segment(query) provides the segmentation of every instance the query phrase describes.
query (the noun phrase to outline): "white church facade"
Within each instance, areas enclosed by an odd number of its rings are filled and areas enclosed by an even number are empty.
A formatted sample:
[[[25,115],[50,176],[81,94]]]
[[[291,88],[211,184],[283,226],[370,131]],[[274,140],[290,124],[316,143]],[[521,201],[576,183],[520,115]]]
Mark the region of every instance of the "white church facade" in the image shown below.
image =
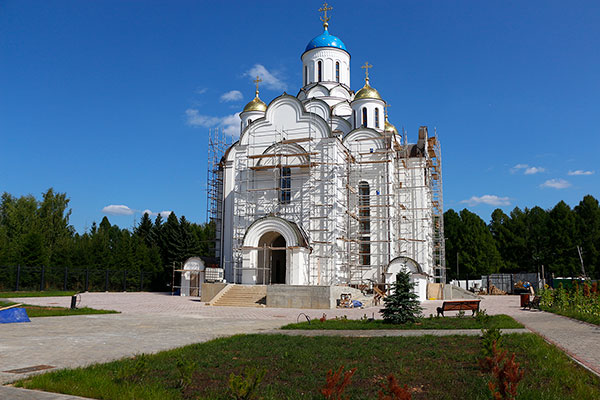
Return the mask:
[[[354,93],[350,81],[351,57],[344,43],[329,32],[325,7],[324,32],[309,42],[301,57],[303,82],[296,96],[284,93],[267,104],[260,100],[257,81],[256,97],[240,112],[240,139],[226,150],[218,168],[216,215],[217,231],[217,254],[227,282],[255,285],[369,285],[391,282],[399,268],[409,269],[424,299],[427,282],[444,281],[444,251],[442,206],[441,156],[439,141],[426,127],[419,127],[416,143],[409,144],[405,132],[400,132],[388,121],[386,101],[370,83],[368,62],[363,66],[366,76],[364,86]]]

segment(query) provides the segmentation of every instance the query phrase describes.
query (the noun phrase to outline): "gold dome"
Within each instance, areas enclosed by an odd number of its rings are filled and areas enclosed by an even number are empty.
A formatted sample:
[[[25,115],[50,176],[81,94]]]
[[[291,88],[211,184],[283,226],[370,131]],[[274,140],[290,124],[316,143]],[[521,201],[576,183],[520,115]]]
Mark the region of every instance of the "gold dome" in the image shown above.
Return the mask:
[[[389,132],[397,135],[398,133],[399,135],[398,131],[395,126],[388,121],[386,115],[386,119],[384,127],[384,132]]]
[[[257,93],[255,98],[251,101],[244,107],[243,112],[254,111],[266,112],[267,106],[258,96],[258,93]]]
[[[354,98],[354,100],[365,99],[374,99],[383,100],[378,92],[378,91],[370,86],[367,80],[367,82],[364,87],[359,90],[356,94]]]

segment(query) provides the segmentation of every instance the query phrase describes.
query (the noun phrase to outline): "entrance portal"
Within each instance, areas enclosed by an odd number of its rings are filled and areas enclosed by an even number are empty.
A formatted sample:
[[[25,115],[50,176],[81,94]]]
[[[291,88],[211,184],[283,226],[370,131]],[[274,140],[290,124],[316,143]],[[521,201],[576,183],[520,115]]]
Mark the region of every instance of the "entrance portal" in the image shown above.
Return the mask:
[[[257,264],[258,268],[256,284],[286,284],[286,242],[283,236],[276,232],[267,232],[260,238],[258,246],[259,247]]]

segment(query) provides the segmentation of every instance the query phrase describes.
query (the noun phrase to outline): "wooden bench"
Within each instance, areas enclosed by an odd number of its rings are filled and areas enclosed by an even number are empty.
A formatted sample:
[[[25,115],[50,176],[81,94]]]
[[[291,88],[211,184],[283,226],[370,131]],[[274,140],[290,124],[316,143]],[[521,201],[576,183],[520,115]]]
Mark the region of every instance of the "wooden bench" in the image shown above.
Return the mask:
[[[460,300],[458,301],[445,301],[441,307],[437,307],[437,316],[441,315],[444,316],[444,311],[461,311],[468,310],[472,311],[473,315],[475,315],[475,312],[479,311],[479,305],[481,300]]]
[[[529,308],[529,310],[533,309],[531,308],[540,309],[540,303],[541,297],[539,296],[534,296],[534,298],[527,303],[524,308]]]

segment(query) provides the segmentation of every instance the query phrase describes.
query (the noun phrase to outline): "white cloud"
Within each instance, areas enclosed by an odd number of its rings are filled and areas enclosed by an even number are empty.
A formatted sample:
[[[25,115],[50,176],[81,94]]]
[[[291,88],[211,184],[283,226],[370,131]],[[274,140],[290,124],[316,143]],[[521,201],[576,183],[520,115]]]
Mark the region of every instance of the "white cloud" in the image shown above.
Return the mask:
[[[239,136],[240,126],[240,122],[239,113],[228,115],[224,117],[220,117],[201,115],[197,109],[187,109],[185,113],[187,117],[187,124],[191,126],[211,128],[212,127],[221,127],[226,135],[234,137]]]
[[[185,111],[187,118],[187,124],[192,126],[196,126],[211,127],[217,125],[222,119],[218,117],[209,116],[205,115],[201,115],[197,109],[188,109]]]
[[[495,206],[501,206],[510,205],[510,199],[507,197],[501,197],[494,195],[484,195],[480,197],[473,196],[469,199],[460,201],[461,203],[465,203],[469,206],[475,206],[481,204],[485,204]]]
[[[518,164],[516,165],[510,169],[510,172],[514,174],[522,170],[523,170],[525,175],[536,174],[538,173],[545,172],[545,168],[541,167],[538,167],[530,166],[527,164]]]
[[[197,88],[195,91],[196,94],[200,94],[201,95],[207,92],[208,89],[206,88]]]
[[[571,186],[571,185],[568,181],[558,178],[560,179],[552,179],[545,181],[542,185],[541,183],[540,187],[545,188],[564,189]]]
[[[527,169],[526,167],[524,174],[526,175],[540,173],[545,171],[545,168],[539,167],[528,167]]]
[[[148,209],[142,211],[142,214],[147,214],[150,216],[156,216],[159,214],[164,218],[168,217],[172,212],[173,211],[163,211],[156,213]]]
[[[220,101],[223,102],[229,102],[241,100],[243,96],[241,92],[237,90],[232,90],[228,92],[227,92],[222,95],[221,94]]]
[[[239,136],[240,128],[240,116],[239,118],[240,112],[232,114],[223,118],[221,122],[222,127],[225,134],[229,136],[235,137]]]
[[[103,208],[102,211],[104,214],[113,215],[132,215],[137,211],[133,209],[132,209],[125,205],[108,205]]]
[[[592,175],[596,172],[595,171],[577,170],[573,171],[569,171],[568,174],[570,176],[588,175]]]
[[[277,90],[285,90],[286,86],[285,82],[280,78],[278,73],[268,71],[263,65],[259,64],[255,64],[252,68],[243,74],[254,80],[258,75],[262,81],[261,84],[268,89]]]

